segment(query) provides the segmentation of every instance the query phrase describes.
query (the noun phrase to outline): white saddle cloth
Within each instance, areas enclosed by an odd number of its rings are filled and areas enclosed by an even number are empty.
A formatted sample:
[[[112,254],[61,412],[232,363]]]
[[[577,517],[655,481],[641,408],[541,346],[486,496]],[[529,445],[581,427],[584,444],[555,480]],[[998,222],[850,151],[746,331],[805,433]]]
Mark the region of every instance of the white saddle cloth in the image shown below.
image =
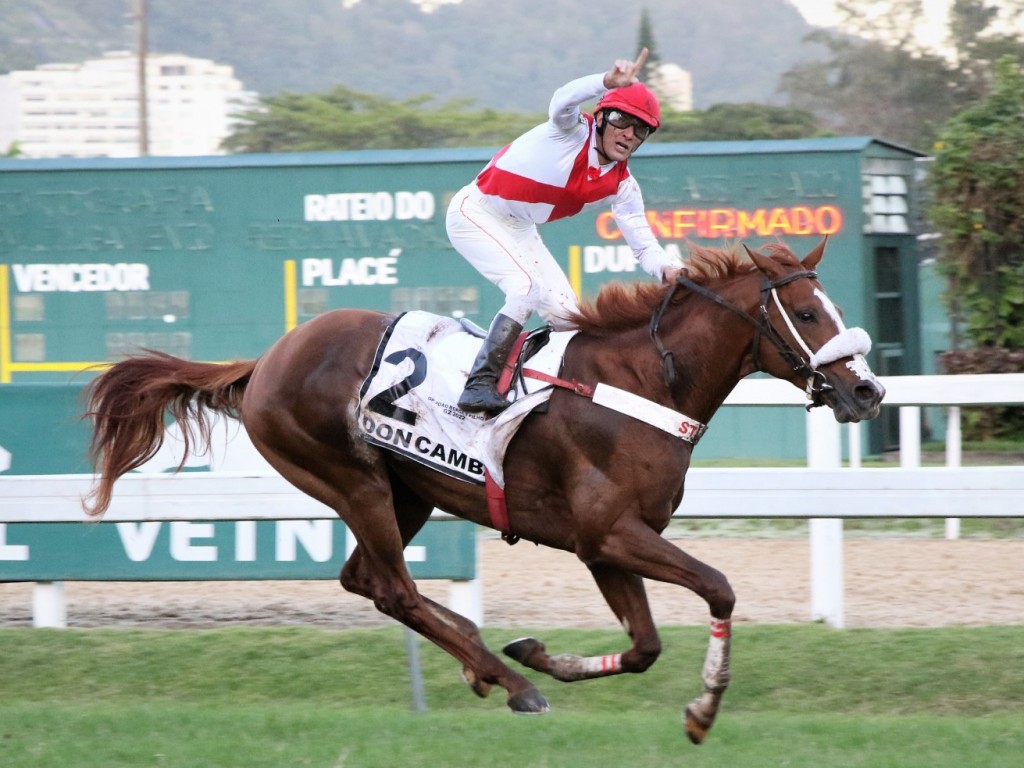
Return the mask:
[[[373,368],[361,387],[357,418],[363,440],[398,453],[458,479],[483,485],[485,468],[499,487],[504,487],[503,461],[507,446],[527,414],[550,398],[553,386],[529,379],[526,392],[520,382],[514,383],[511,406],[492,419],[463,411],[456,405],[482,340],[466,332],[457,320],[418,311],[401,314],[381,340]],[[576,332],[551,332],[548,343],[529,359],[529,367],[557,377],[560,370],[566,346]]]

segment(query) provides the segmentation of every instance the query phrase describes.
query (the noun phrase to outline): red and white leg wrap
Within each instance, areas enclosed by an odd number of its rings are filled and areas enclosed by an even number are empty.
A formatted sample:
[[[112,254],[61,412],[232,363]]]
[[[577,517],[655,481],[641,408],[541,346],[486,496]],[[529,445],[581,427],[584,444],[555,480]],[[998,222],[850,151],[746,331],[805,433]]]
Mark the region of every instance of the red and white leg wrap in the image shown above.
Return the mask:
[[[730,677],[729,665],[730,649],[731,621],[712,618],[710,622],[710,635],[708,648],[702,674],[703,683],[707,689],[713,691],[724,689],[728,684]]]
[[[616,674],[621,671],[621,654],[611,654],[602,656],[588,657],[583,660],[587,671],[597,676]]]
[[[551,673],[557,679],[564,681],[571,681],[595,678],[618,674],[622,672],[621,654],[614,654],[601,656],[583,657],[567,654],[550,657]]]

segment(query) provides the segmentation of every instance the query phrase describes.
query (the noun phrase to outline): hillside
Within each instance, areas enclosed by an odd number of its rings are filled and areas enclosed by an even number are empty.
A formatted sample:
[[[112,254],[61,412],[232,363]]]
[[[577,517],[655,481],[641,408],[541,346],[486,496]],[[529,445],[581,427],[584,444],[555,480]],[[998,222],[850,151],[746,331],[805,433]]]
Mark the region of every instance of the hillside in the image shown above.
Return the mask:
[[[281,91],[318,92],[339,84],[400,99],[428,93],[441,101],[466,98],[484,106],[519,111],[538,111],[556,86],[577,75],[602,70],[615,58],[635,52],[641,7],[649,8],[660,60],[679,64],[693,74],[695,107],[702,108],[722,102],[773,102],[779,76],[798,61],[813,57],[815,50],[800,41],[810,29],[788,0],[647,0],[641,5],[602,0],[467,0],[426,14],[408,0],[363,0],[347,8],[341,0],[150,0],[149,49],[155,52],[180,52],[230,64],[248,88],[267,96]],[[0,72],[50,61],[75,61],[110,50],[134,48],[130,0],[0,0]]]

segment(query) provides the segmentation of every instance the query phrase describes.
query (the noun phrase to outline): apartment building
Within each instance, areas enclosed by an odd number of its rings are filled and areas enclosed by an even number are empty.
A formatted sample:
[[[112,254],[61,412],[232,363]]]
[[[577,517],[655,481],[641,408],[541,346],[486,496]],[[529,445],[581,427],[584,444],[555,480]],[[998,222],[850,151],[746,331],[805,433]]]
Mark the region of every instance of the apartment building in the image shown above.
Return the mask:
[[[0,76],[0,154],[16,143],[22,157],[132,157],[140,155],[139,90],[137,56],[128,52],[114,52],[80,63],[56,63]],[[255,94],[245,90],[230,66],[179,54],[149,54],[146,59],[149,155],[194,156],[223,154],[219,143],[230,134],[237,113],[257,103]]]

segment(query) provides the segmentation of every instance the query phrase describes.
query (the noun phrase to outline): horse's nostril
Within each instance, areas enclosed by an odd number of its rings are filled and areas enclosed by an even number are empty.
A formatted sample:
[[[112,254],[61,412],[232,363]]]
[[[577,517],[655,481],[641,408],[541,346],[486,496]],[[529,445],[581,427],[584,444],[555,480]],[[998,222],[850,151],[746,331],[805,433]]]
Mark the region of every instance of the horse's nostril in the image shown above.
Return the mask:
[[[874,406],[881,402],[884,396],[885,392],[884,388],[879,385],[865,383],[856,387],[854,391],[854,395],[857,401],[866,405]]]

